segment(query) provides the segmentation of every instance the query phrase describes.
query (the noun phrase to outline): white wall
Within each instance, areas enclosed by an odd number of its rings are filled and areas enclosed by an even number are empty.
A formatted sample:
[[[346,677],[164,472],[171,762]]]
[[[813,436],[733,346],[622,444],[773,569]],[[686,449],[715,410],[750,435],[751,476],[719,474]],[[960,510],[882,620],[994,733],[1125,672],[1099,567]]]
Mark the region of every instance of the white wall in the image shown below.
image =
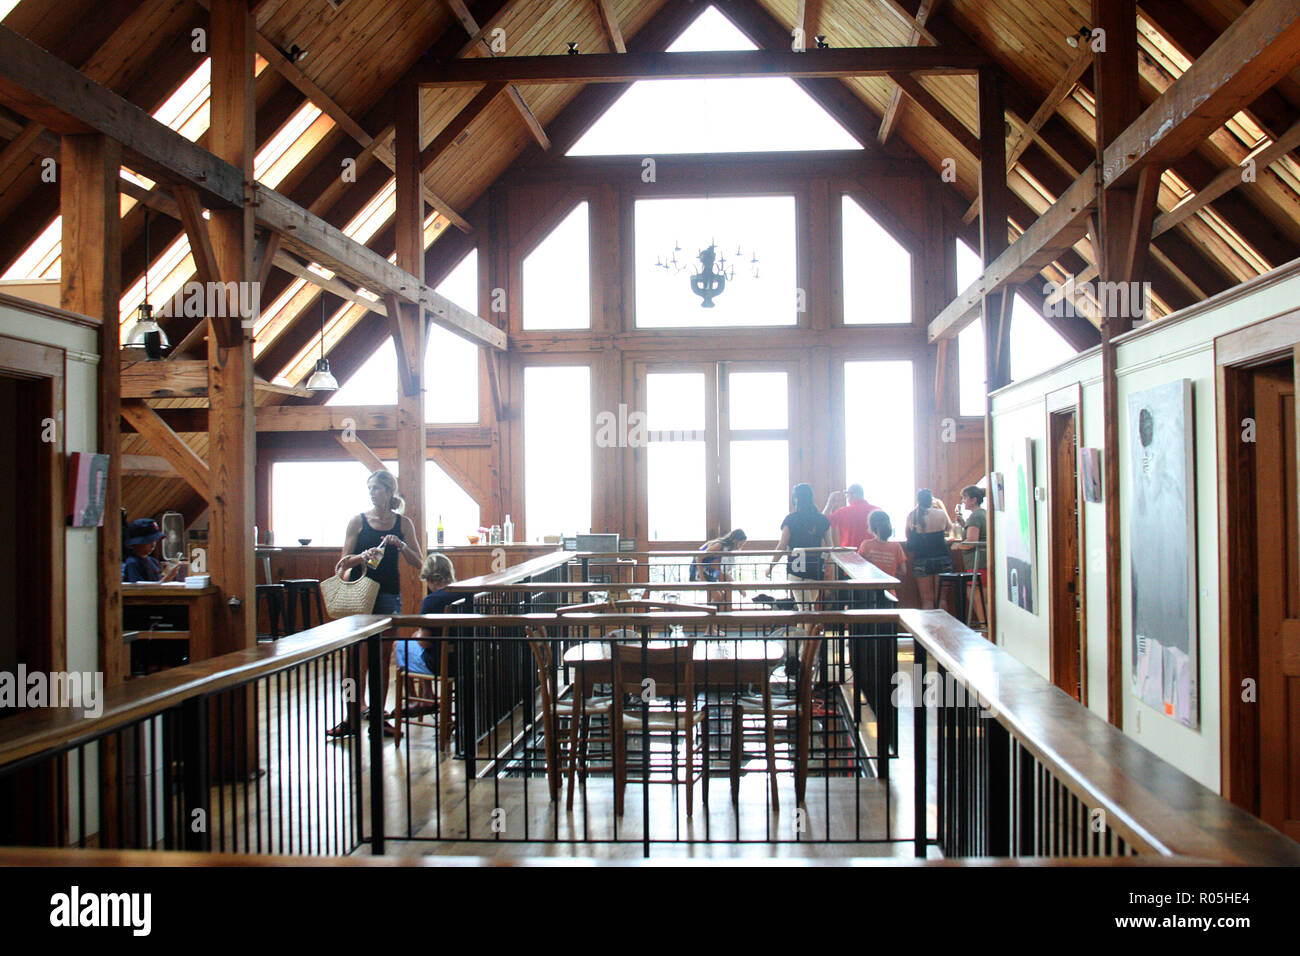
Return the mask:
[[[1193,389],[1195,502],[1199,648],[1199,729],[1185,727],[1138,700],[1130,690],[1131,629],[1128,542],[1129,502],[1126,493],[1120,496],[1121,526],[1117,542],[1106,542],[1102,503],[1083,503],[1084,576],[1090,709],[1106,718],[1107,677],[1105,559],[1107,545],[1120,547],[1123,637],[1122,684],[1124,732],[1216,792],[1220,785],[1220,756],[1217,462],[1214,337],[1294,309],[1300,301],[1300,265],[1298,261],[1121,338],[1116,346],[1121,489],[1126,489],[1128,432],[1125,410],[1129,394],[1179,379],[1191,379]],[[994,468],[1010,477],[1009,454],[1016,443],[1036,439],[1036,483],[1047,486],[1047,399],[1054,391],[1077,383],[1082,389],[1081,446],[1105,449],[1100,354],[1095,349],[1051,371],[993,394]],[[1003,574],[995,586],[998,643],[1048,678],[1050,622],[1047,598],[1055,584],[1049,578],[1046,504],[1038,501],[1037,613],[1032,615],[1007,601]],[[1005,568],[1004,534],[998,533],[1008,515],[989,509],[995,528],[994,569]]]

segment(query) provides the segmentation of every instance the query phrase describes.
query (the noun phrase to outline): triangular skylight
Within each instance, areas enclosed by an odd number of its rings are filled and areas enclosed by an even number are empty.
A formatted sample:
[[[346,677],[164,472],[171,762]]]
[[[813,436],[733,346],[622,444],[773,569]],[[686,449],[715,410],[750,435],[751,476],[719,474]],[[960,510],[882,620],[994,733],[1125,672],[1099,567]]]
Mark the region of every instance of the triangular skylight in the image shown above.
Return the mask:
[[[636,154],[790,151],[833,149],[861,149],[861,145],[792,79],[772,78],[637,81],[609,108],[568,152],[570,156]],[[673,52],[758,49],[723,15],[710,5],[667,50]]]

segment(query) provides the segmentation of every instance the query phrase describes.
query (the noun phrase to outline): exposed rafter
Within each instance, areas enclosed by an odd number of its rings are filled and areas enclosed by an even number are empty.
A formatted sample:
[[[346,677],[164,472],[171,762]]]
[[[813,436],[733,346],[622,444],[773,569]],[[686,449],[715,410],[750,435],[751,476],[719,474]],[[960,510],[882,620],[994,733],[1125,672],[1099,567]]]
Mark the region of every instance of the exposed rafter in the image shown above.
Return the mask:
[[[449,87],[479,85],[494,82],[511,82],[519,84],[620,83],[645,80],[756,77],[822,78],[882,75],[898,72],[929,74],[969,73],[988,63],[988,58],[976,52],[960,53],[943,48],[867,47],[799,51],[781,50],[690,52],[655,54],[613,54],[522,56],[459,60],[443,64],[427,64],[413,72],[416,80],[423,85]]]

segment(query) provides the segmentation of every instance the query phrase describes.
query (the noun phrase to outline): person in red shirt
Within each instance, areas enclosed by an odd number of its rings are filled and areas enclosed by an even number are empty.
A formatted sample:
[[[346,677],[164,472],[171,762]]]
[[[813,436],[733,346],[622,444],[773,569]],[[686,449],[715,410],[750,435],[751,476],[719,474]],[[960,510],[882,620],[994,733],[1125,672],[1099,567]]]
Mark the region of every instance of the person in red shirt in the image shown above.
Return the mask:
[[[852,484],[844,492],[832,492],[823,511],[829,519],[839,545],[857,549],[869,535],[869,515],[879,509],[865,500],[864,494],[861,484]]]

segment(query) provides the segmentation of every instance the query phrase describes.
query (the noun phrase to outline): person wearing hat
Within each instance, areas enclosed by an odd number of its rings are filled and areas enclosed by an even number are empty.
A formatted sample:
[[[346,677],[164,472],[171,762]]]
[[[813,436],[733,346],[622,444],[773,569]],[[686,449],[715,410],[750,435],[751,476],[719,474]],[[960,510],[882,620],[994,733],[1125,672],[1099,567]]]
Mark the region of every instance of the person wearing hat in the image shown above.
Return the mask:
[[[126,583],[149,582],[167,582],[173,580],[180,569],[180,563],[164,567],[153,555],[158,541],[164,537],[157,521],[147,518],[140,518],[129,523],[124,546],[129,553],[122,565],[122,580]]]

